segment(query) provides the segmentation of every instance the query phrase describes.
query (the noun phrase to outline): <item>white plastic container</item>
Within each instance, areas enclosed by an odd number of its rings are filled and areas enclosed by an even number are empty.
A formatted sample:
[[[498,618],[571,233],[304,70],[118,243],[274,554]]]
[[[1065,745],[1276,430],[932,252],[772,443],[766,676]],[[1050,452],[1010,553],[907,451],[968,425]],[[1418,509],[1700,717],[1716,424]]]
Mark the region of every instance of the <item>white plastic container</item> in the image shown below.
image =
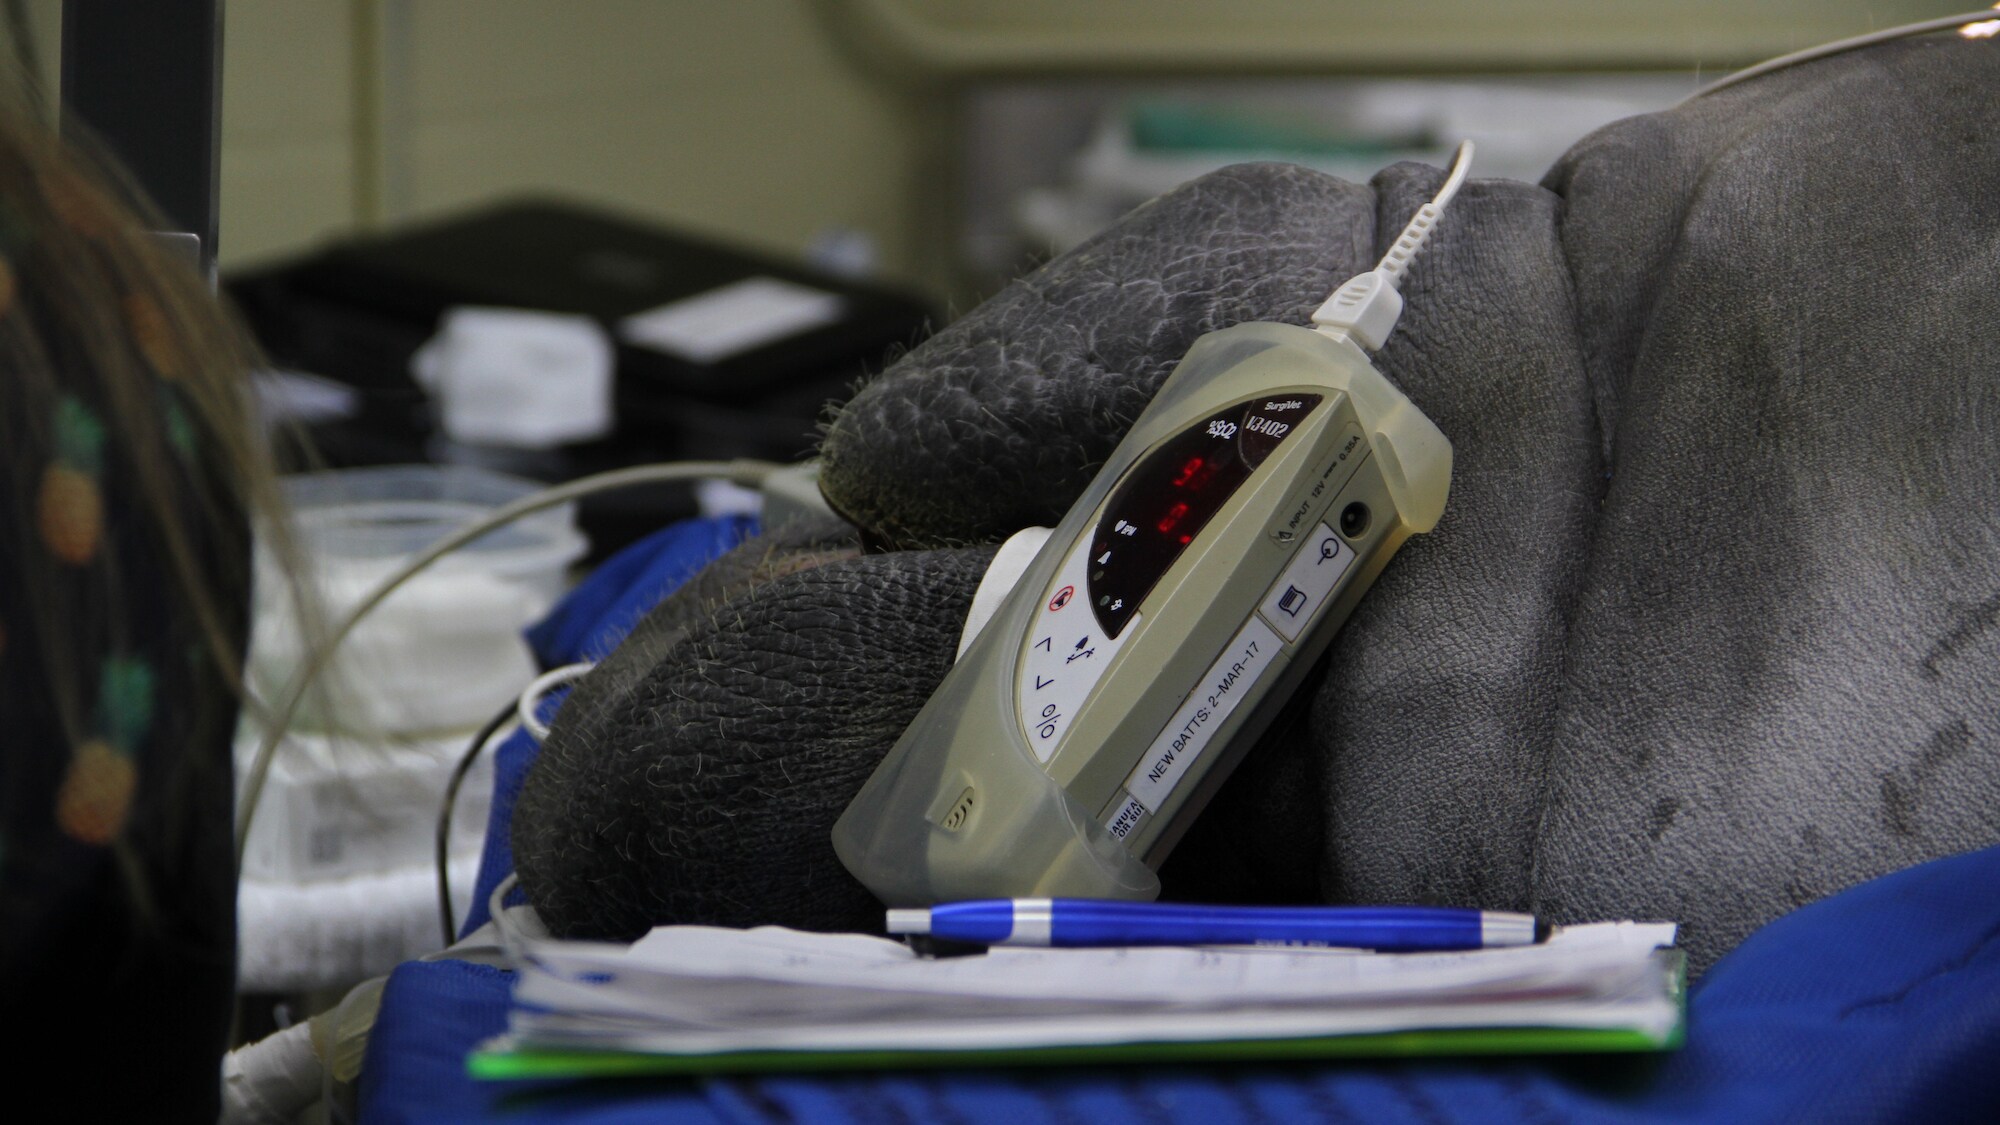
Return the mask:
[[[536,671],[520,630],[546,613],[565,588],[567,570],[587,547],[574,525],[574,505],[564,505],[520,520],[450,554],[397,590],[350,634],[299,711],[293,730],[375,734],[431,735],[476,728],[522,689]],[[266,557],[262,559],[250,664],[251,690],[262,700],[275,701],[296,673],[306,650],[412,555],[477,518],[539,489],[540,484],[471,467],[422,465],[345,470],[287,478],[284,486],[294,514],[297,542],[310,570],[309,586],[319,601],[315,628],[302,628],[291,588]]]
[[[394,742],[379,736],[367,740],[341,735],[295,733],[287,736],[274,761],[241,861],[247,880],[283,885],[311,884],[409,869],[428,870],[434,865],[436,824],[452,768],[470,743],[471,733]],[[490,809],[494,774],[493,751],[487,750],[464,779],[455,806],[446,853],[461,864],[473,862],[481,850]],[[252,752],[265,733],[259,724],[246,719],[238,732],[239,753]]]
[[[568,505],[526,517],[441,559],[378,606],[341,645],[277,751],[245,849],[240,971],[245,982],[268,987],[344,987],[438,944],[433,866],[439,809],[453,767],[480,725],[515,699],[537,671],[521,630],[544,615],[565,589],[568,569],[587,547]],[[311,627],[303,625],[292,582],[261,552],[248,678],[253,697],[268,709],[287,689],[309,648],[415,553],[500,507],[540,489],[540,484],[477,468],[427,465],[346,470],[293,477],[284,482],[313,605]],[[461,912],[477,866],[491,800],[493,768],[490,750],[466,779],[456,805],[447,851]],[[250,708],[235,741],[240,782],[265,733]]]

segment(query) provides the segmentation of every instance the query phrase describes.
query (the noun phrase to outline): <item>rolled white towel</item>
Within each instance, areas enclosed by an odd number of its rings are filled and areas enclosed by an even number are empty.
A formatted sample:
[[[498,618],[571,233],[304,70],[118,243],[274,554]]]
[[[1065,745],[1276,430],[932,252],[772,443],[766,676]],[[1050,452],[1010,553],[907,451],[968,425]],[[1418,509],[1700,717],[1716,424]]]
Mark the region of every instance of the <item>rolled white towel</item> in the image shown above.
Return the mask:
[[[290,992],[345,987],[387,972],[398,963],[436,951],[445,945],[440,931],[435,870],[428,865],[319,883],[277,884],[246,880],[239,888],[239,989],[248,992]],[[456,917],[465,917],[478,864],[476,857],[465,856],[450,863]]]
[[[321,1097],[326,1069],[314,1049],[310,1024],[303,1021],[225,1055],[222,1067],[223,1107],[219,1125],[291,1125],[305,1108]]]

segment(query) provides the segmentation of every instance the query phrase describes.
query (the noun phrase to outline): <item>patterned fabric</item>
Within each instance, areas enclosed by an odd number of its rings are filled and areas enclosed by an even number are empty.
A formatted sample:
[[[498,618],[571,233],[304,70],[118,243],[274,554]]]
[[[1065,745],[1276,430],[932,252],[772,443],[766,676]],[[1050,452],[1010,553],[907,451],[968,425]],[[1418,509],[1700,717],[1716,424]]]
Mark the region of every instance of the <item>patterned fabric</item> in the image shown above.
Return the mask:
[[[175,285],[195,292],[193,277],[165,285],[134,253],[146,236],[122,223],[101,192],[73,174],[0,168],[0,752],[0,1009],[33,1036],[14,1063],[82,1120],[213,1120],[234,979],[233,787],[229,747],[237,700],[222,668],[240,661],[248,593],[248,531],[196,426],[187,384],[190,328],[162,305]]]

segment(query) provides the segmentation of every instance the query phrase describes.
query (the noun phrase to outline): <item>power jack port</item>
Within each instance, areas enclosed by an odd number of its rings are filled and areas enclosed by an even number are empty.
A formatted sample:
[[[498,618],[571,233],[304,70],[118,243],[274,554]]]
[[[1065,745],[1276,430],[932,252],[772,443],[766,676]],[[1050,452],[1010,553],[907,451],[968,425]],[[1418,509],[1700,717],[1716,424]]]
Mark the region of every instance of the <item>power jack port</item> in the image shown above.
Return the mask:
[[[1346,506],[1339,517],[1339,529],[1342,535],[1349,539],[1356,539],[1366,531],[1370,522],[1370,511],[1364,503],[1354,502]]]

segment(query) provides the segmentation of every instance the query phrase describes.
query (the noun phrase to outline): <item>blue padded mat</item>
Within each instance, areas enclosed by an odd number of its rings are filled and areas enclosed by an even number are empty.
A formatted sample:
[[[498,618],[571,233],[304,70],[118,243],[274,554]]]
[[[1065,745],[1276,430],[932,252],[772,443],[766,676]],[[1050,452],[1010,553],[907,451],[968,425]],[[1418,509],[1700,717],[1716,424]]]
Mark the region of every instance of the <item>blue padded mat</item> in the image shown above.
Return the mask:
[[[558,1122],[599,1125],[621,1122],[962,1122],[966,1123],[1359,1121],[1432,1125],[1444,1122],[1992,1122],[2000,1111],[2000,846],[1909,868],[1800,909],[1760,930],[1698,982],[1691,996],[1687,1046],[1674,1056],[1149,1068],[935,1072],[545,1084],[485,1084],[465,1075],[463,1057],[477,1042],[504,1029],[509,973],[455,962],[405,964],[390,979],[362,1077],[363,1122]]]
[[[1394,1123],[1523,1122],[1929,1122],[2000,1121],[2000,846],[1894,873],[1801,909],[1761,929],[1697,983],[1691,995],[1687,1047],[1672,1056],[930,1072],[575,1083],[485,1084],[466,1076],[463,1059],[475,1044],[504,1030],[511,974],[461,962],[407,963],[391,975],[359,1088],[363,1122],[490,1122],[604,1125],[627,1122],[962,1122],[966,1123],[1360,1121]],[[542,660],[551,665],[604,653],[666,592],[751,531],[745,520],[691,521],[636,545],[599,570],[530,635]],[[504,829],[534,746],[524,738],[501,747],[494,815],[472,927],[485,919],[485,896],[511,866]]]

